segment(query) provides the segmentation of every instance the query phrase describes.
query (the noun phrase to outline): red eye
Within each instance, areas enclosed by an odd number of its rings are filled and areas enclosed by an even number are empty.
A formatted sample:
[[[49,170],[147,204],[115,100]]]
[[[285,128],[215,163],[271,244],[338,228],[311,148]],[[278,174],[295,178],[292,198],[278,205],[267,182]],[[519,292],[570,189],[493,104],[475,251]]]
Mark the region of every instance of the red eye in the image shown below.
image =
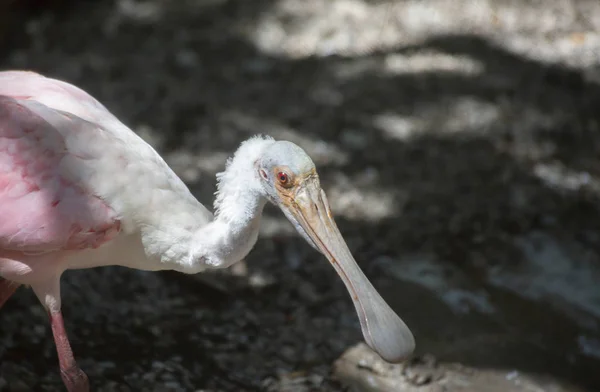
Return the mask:
[[[277,175],[279,181],[282,185],[286,185],[288,183],[289,179],[288,175],[284,172],[279,172]]]

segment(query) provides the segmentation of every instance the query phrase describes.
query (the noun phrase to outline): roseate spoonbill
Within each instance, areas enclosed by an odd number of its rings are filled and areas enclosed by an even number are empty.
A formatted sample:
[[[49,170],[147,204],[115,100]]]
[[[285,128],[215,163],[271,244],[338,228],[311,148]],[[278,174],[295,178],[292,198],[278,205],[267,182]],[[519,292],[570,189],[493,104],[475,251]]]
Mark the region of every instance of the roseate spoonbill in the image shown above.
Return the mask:
[[[62,379],[69,392],[89,391],[89,381],[74,359],[61,314],[60,277],[65,270],[117,265],[152,271],[169,269],[190,274],[210,268],[225,268],[244,258],[256,242],[262,210],[267,201],[276,204],[310,245],[326,256],[347,287],[356,309],[365,340],[381,357],[391,362],[403,360],[414,350],[414,339],[410,330],[381,297],[356,264],[335,223],[313,162],[301,148],[289,141],[277,141],[267,136],[255,136],[243,142],[218,175],[214,215],[198,201],[154,149],[123,124],[93,97],[73,85],[32,72],[4,71],[0,76],[0,307],[20,284],[29,284],[48,312],[58,355]]]

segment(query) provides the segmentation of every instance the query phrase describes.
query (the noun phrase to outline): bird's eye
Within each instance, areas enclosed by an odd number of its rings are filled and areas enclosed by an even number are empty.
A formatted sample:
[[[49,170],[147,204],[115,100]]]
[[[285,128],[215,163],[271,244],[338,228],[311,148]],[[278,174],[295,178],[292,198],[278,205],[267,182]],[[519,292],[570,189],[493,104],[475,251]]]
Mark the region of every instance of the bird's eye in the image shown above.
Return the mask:
[[[294,178],[294,174],[286,167],[275,167],[273,173],[276,180],[279,186],[286,188],[292,188],[295,184]]]
[[[277,175],[277,177],[281,185],[287,185],[289,181],[289,176],[284,172],[279,172]]]

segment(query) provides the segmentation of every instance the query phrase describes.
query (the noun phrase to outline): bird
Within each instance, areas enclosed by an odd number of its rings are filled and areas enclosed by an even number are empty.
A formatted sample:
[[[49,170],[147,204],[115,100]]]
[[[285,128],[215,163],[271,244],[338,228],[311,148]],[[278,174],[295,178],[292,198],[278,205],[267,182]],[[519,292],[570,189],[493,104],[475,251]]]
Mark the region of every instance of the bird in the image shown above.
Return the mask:
[[[401,362],[414,352],[415,341],[411,330],[384,300],[358,266],[337,226],[313,161],[303,149],[294,143],[259,134],[244,140],[227,160],[222,172],[218,173],[213,212],[201,204],[155,149],[119,120],[102,104],[84,90],[68,82],[26,70],[0,71],[0,308],[21,285],[29,285],[47,312],[56,348],[62,381],[68,392],[88,392],[90,387],[89,378],[76,362],[67,334],[61,309],[60,280],[64,271],[108,266],[122,266],[147,271],[173,270],[186,274],[195,274],[210,269],[226,268],[246,257],[257,241],[263,207],[269,202],[278,207],[310,246],[325,256],[343,281],[354,305],[366,343],[387,362]]]

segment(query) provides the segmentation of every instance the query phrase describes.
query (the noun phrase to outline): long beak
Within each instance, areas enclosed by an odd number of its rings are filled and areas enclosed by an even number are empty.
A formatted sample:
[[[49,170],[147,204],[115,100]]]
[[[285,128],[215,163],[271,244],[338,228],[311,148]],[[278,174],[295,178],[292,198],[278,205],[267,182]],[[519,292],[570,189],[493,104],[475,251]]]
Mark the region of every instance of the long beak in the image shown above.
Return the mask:
[[[354,303],[360,322],[363,335],[367,344],[385,360],[392,363],[404,360],[412,353],[415,347],[414,338],[409,328],[389,306],[379,294],[356,263],[336,225],[331,213],[324,191],[320,188],[318,177],[314,176],[308,178],[299,185],[295,194],[284,198],[283,206],[295,219],[314,243],[317,248],[327,257],[343,281]]]

